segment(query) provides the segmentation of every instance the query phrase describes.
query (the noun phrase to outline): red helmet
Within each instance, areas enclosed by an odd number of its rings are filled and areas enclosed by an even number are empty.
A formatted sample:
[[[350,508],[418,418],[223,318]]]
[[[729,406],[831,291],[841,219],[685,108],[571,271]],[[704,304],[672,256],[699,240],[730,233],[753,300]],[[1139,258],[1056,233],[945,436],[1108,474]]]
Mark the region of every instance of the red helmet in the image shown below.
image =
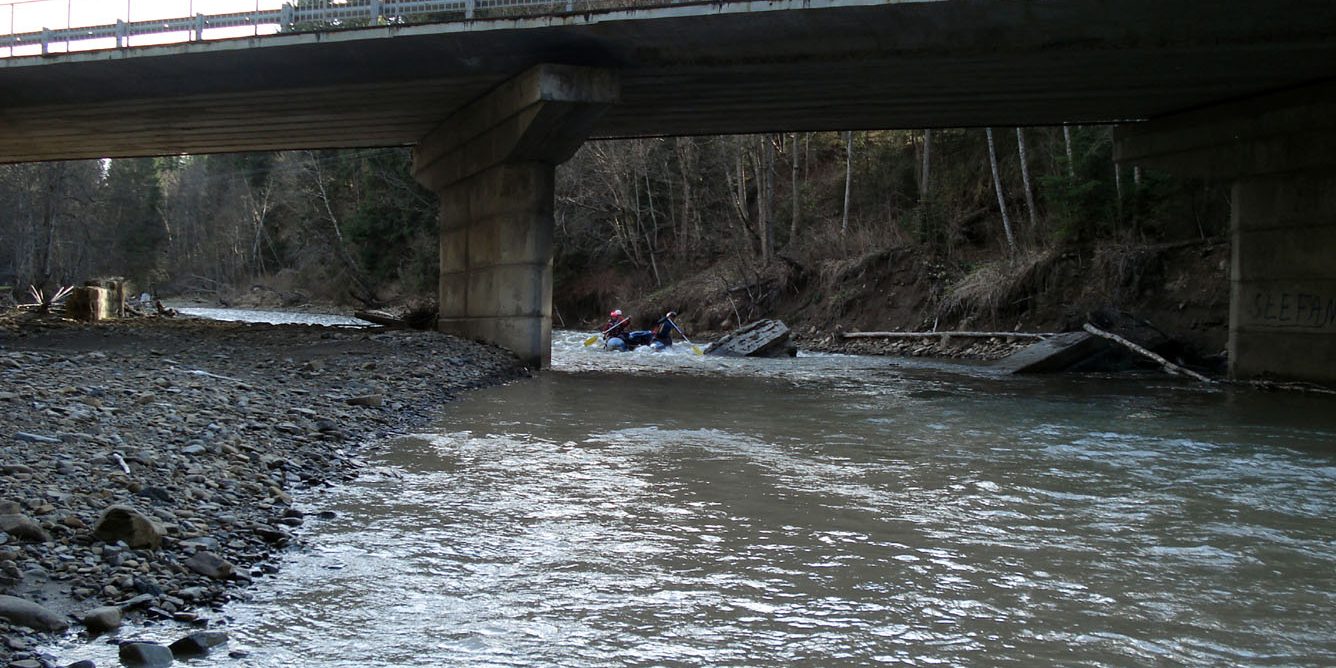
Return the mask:
[[[619,309],[616,309],[610,312],[610,317],[616,318],[622,316],[623,312]]]

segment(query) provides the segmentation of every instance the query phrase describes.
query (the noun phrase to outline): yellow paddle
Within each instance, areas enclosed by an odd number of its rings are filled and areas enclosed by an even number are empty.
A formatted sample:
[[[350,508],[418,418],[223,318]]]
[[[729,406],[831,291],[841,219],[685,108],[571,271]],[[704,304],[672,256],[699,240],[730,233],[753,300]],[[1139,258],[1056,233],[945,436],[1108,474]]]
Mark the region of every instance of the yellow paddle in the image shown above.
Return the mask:
[[[682,337],[685,342],[690,345],[694,355],[703,355],[703,350],[699,347],[691,342],[689,338],[685,334],[676,323],[669,319],[668,322]]]
[[[583,345],[587,347],[593,345],[605,333],[629,321],[630,317],[628,317],[615,324],[607,328],[603,333],[592,335],[585,340]]]

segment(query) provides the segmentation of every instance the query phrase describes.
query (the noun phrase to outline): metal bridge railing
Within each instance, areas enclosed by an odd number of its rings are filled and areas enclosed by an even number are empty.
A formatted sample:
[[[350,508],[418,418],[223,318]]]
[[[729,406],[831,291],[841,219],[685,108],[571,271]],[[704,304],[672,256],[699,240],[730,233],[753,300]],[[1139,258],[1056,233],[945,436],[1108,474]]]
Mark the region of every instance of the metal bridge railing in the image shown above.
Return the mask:
[[[299,0],[280,4],[271,0],[182,0],[175,2],[155,0],[126,1],[123,6],[113,0],[20,0],[0,5],[0,26],[8,20],[9,33],[0,35],[0,57],[130,47],[134,37],[137,46],[263,34],[333,30],[354,27],[451,21],[488,17],[552,15],[601,8],[673,5],[695,0],[387,0]],[[213,9],[214,13],[195,12],[196,9]],[[64,27],[49,28],[63,20]],[[113,22],[107,11],[117,14]]]

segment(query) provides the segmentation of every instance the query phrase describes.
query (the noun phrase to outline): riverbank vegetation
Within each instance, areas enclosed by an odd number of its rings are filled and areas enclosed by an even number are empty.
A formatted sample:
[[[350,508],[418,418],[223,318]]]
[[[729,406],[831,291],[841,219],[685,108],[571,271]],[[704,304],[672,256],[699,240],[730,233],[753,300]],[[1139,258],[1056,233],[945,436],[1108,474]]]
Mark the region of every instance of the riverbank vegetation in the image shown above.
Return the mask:
[[[1150,322],[1207,355],[1223,347],[1227,307],[1227,191],[1114,164],[1110,127],[803,133],[591,142],[558,171],[555,295],[557,326],[587,326],[614,304],[644,316],[675,308],[692,329],[722,330],[759,317],[782,317],[805,335],[818,336],[839,329],[1071,329],[1095,313],[1128,314]],[[437,271],[436,198],[413,181],[406,148],[127,159],[0,166],[0,284],[25,292],[29,283],[47,289],[100,275],[125,275],[143,290],[207,295],[227,303],[392,302],[434,297]]]

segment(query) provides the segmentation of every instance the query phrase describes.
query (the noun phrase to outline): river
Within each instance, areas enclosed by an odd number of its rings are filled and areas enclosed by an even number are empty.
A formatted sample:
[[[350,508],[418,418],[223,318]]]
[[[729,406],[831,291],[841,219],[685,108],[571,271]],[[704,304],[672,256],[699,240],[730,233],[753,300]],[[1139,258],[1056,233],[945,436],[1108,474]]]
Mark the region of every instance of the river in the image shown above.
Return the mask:
[[[721,360],[689,354],[605,353],[582,346],[580,333],[557,332],[552,369],[537,378],[478,392],[443,407],[435,428],[393,441],[373,454],[357,482],[300,497],[304,511],[335,513],[303,527],[305,548],[284,555],[280,574],[256,581],[253,601],[229,606],[220,621],[241,657],[209,659],[219,666],[820,666],[886,664],[968,666],[1333,665],[1336,650],[1336,399],[1201,385],[1163,376],[1004,376],[983,367],[901,359],[819,355],[780,360]],[[114,665],[114,647],[67,645],[62,657]],[[124,630],[121,636],[171,641],[182,629],[152,626]]]

